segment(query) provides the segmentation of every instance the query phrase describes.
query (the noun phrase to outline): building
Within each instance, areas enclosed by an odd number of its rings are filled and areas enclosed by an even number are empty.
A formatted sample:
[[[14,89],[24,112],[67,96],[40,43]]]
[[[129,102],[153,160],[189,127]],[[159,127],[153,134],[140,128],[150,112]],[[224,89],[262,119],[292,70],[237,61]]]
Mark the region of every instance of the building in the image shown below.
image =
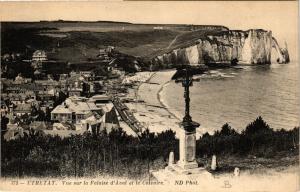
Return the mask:
[[[67,90],[69,94],[69,96],[76,96],[78,97],[83,96],[84,89],[85,83],[86,85],[84,76],[78,73],[72,72],[71,71],[70,76],[67,80]]]
[[[77,97],[82,96],[83,89],[78,87],[70,87],[68,90],[69,96],[79,96]]]
[[[59,83],[59,82],[52,79],[49,79],[45,80],[35,80],[35,83],[39,86],[43,87],[44,91],[53,89],[58,88],[60,84]]]
[[[100,131],[101,126],[102,118],[99,114],[94,113],[93,115],[81,121],[81,130],[83,130],[95,133],[99,133]]]
[[[47,61],[47,56],[45,52],[45,51],[40,50],[36,50],[33,54],[32,56],[31,65],[35,70],[34,73],[35,79],[41,79],[45,78],[46,74],[44,73],[43,66],[43,62]]]
[[[114,50],[115,48],[112,46],[108,46],[105,48],[99,49],[99,51],[98,58],[99,58],[105,61],[109,61],[110,59],[110,55]]]
[[[70,123],[75,125],[77,130],[81,130],[94,131],[102,129],[106,127],[110,129],[117,127],[119,127],[118,120],[116,114],[114,114],[115,111],[109,97],[104,95],[98,95],[91,98],[80,97],[74,96],[67,98],[62,104],[57,106],[51,113],[51,120],[52,120],[58,123]],[[60,127],[56,129],[61,129]]]
[[[153,29],[156,30],[163,30],[164,29],[163,26],[154,26]]]
[[[111,104],[111,97],[107,96],[109,95],[102,94],[104,95],[95,95],[90,98],[90,101],[93,101],[97,107],[105,107],[103,106],[107,105]]]
[[[78,73],[84,77],[89,80],[93,80],[94,76],[95,78],[95,73],[92,71],[81,71]]]
[[[99,54],[102,55],[106,54],[106,55],[113,52],[115,48],[114,46],[107,46],[107,47],[99,49]]]
[[[59,85],[60,91],[65,92],[63,93],[67,93],[68,86],[68,82],[67,81],[69,76],[67,75],[69,74],[60,74],[59,79]]]
[[[76,124],[78,125],[81,124],[81,120],[87,119],[88,118],[94,115],[94,112],[99,113],[101,113],[101,109],[96,106],[94,102],[88,100],[87,98],[83,97],[72,96],[68,98],[62,104],[57,106],[51,113],[51,120],[58,122],[66,122]]]
[[[27,114],[28,116],[31,112],[32,108],[31,104],[23,103],[22,104],[18,104],[14,109],[13,107],[13,113],[17,116],[21,116]]]
[[[36,80],[35,83],[37,86],[41,88],[41,89],[36,92],[38,101],[42,101],[42,107],[47,108],[47,107],[51,109],[53,108],[54,102],[54,97],[58,95],[60,90],[60,83],[51,79],[47,80]]]
[[[68,106],[64,103],[65,104],[59,105],[55,108],[53,110],[51,113],[51,120],[59,122],[68,122],[72,123],[73,121],[73,117],[75,120],[75,116],[72,117],[72,110],[68,108]]]
[[[113,129],[119,128],[120,126],[118,118],[116,111],[114,107],[112,107],[109,111],[105,113],[105,116],[104,114],[101,120],[101,125],[100,129],[104,129],[104,128],[109,132]]]
[[[10,83],[5,83],[4,89],[3,92],[8,93],[17,94],[22,93],[26,93],[28,91],[33,91],[36,95],[38,91],[43,90],[43,87],[34,83],[20,83],[22,84],[17,83],[17,84],[13,82],[12,83],[8,82]]]
[[[16,105],[24,103],[30,103],[31,101],[36,99],[36,94],[32,91],[26,91],[23,93],[12,93],[6,94],[8,93],[3,93],[2,92],[1,97],[3,101],[8,101],[13,104]]]
[[[17,77],[16,77],[14,82],[12,83],[15,84],[22,84],[31,83],[32,81],[32,79],[30,78],[25,78],[20,74],[19,73]]]
[[[41,50],[37,50],[33,53],[32,57],[32,61],[38,62],[42,62],[47,60],[47,56],[45,52],[46,51]]]

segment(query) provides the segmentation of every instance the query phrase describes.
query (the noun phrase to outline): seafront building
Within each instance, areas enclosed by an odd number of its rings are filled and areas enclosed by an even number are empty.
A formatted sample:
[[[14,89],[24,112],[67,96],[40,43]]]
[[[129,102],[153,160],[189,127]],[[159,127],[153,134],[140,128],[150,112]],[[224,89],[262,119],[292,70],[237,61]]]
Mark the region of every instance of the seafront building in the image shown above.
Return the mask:
[[[96,106],[94,102],[89,102],[87,98],[84,97],[72,96],[71,97],[67,98],[62,104],[57,106],[51,113],[51,120],[56,121],[63,122],[78,123],[82,120],[88,117],[93,112],[99,112],[102,110]]]
[[[109,128],[118,127],[119,124],[116,117],[117,115],[114,111],[113,105],[110,101],[108,96],[103,95],[99,95],[89,98],[84,97],[72,96],[66,99],[62,104],[57,106],[51,113],[51,120],[58,123],[69,123],[74,124],[77,131],[82,129],[87,130],[92,130],[92,128],[100,128],[100,126],[105,129],[108,125]]]

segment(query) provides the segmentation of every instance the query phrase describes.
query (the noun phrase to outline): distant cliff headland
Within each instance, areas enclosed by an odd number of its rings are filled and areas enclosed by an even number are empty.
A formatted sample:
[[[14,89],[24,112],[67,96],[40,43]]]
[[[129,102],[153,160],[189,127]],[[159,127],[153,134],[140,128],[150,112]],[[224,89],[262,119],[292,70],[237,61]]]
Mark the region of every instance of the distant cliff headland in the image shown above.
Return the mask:
[[[272,32],[259,29],[252,29],[247,31],[241,31],[227,30],[220,32],[204,35],[189,46],[181,48],[177,48],[165,54],[157,56],[151,60],[152,64],[157,65],[165,65],[192,64],[190,65],[199,64],[211,64],[211,65],[219,63],[242,64],[270,64],[272,60],[281,63],[289,63],[289,56],[287,48],[280,48],[276,39],[272,36]]]
[[[127,67],[139,65],[142,70],[156,70],[175,67],[182,64],[205,64],[211,66],[245,64],[269,64],[272,62],[285,63],[289,63],[289,54],[286,46],[281,48],[276,39],[272,35],[272,31],[260,29],[251,29],[246,31],[236,30],[231,30],[224,26],[214,25],[186,25],[164,24],[135,24],[123,22],[110,22],[106,21],[90,22],[60,21],[22,22],[6,22],[2,23],[1,34],[2,47],[1,56],[8,55],[19,55],[23,60],[30,59],[34,51],[39,50],[44,50],[47,54],[49,60],[67,64],[78,64],[89,62],[99,62],[99,51],[107,46],[114,47],[114,51],[110,56],[118,59],[118,62]]]

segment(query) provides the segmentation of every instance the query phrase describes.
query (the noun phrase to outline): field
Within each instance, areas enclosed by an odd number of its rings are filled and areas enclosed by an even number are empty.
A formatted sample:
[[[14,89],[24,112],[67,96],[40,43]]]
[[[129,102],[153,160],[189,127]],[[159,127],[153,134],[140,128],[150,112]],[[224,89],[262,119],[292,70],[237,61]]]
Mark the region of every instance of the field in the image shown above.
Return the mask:
[[[176,25],[136,24],[117,22],[67,22],[63,21],[45,22],[33,22],[21,23],[17,22],[11,23],[2,23],[1,33],[2,45],[2,51],[1,55],[8,53],[28,53],[28,58],[34,50],[41,49],[46,50],[50,58],[57,61],[76,62],[85,61],[96,58],[100,48],[107,46],[113,46],[121,53],[141,58],[143,60],[147,61],[155,56],[160,55],[176,48],[184,47],[193,43],[198,39],[208,34],[213,34],[217,32],[229,30],[225,27],[221,26],[204,26],[182,25]]]

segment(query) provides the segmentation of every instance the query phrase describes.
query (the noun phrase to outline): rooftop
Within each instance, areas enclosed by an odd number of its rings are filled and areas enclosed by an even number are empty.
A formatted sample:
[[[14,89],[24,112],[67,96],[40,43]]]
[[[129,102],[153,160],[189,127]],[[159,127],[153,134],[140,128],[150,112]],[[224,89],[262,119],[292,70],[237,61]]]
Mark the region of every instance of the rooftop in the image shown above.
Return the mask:
[[[49,80],[35,80],[36,85],[37,84],[46,85],[55,85],[53,86],[58,85],[59,85],[59,82],[57,81],[52,80],[48,79]]]
[[[46,58],[47,57],[45,51],[41,50],[36,50],[33,54],[32,58],[33,57],[34,58],[38,57],[42,57]]]
[[[30,113],[31,109],[31,104],[18,104],[14,110],[15,111],[29,111]]]
[[[66,107],[62,104],[63,105],[59,105],[54,109],[53,110],[51,113],[55,113],[66,114],[71,114],[72,112],[72,110]]]
[[[57,106],[51,113],[70,113],[74,112],[77,114],[86,114],[91,111],[99,110],[99,108],[94,104],[96,103],[88,102],[87,103],[87,98],[83,97],[78,97],[75,96],[67,98],[63,104]]]
[[[95,96],[91,97],[91,99],[96,100],[110,100],[110,97],[106,95],[93,95]]]

